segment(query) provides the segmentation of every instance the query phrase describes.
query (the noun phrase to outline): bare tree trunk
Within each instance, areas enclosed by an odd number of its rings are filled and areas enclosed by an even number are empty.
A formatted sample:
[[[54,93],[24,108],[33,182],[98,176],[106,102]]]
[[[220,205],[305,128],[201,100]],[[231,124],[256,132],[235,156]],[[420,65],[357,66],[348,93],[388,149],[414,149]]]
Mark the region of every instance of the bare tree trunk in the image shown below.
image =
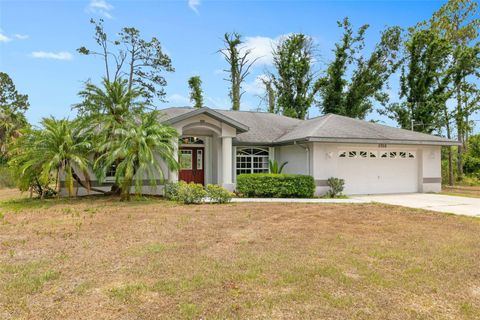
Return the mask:
[[[457,92],[457,113],[456,117],[457,127],[457,133],[460,144],[457,149],[457,178],[460,182],[463,178],[463,162],[464,142],[463,119],[463,117],[461,95],[460,89],[458,87]]]

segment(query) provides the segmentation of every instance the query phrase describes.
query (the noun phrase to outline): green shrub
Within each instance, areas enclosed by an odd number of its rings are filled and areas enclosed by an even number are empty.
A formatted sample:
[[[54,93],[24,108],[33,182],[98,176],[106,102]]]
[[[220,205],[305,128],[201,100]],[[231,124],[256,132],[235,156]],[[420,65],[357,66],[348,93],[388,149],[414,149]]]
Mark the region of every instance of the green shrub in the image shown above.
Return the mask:
[[[327,184],[330,188],[327,192],[327,196],[331,198],[335,198],[342,195],[344,188],[345,181],[342,179],[332,177],[327,180]]]
[[[237,191],[247,197],[261,197],[284,198],[308,198],[313,197],[315,190],[315,185],[313,177],[305,175],[293,174],[242,174],[237,177]]]
[[[192,182],[191,183],[179,182],[178,185],[177,201],[179,201],[185,204],[197,204],[202,203],[204,199],[207,195],[207,193],[201,184],[196,184]]]
[[[208,198],[209,197],[212,202],[217,203],[226,203],[230,202],[234,194],[230,192],[221,186],[212,184],[208,184],[206,189],[207,193]]]
[[[178,182],[169,182],[165,184],[164,191],[165,198],[166,198],[169,200],[177,201],[178,199],[178,193],[179,187],[181,182],[177,183]]]

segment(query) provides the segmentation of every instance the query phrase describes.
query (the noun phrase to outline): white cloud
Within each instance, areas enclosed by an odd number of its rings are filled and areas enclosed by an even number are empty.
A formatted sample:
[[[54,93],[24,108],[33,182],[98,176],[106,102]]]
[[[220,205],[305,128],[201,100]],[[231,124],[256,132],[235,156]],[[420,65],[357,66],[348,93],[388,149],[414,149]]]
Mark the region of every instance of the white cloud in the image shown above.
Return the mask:
[[[112,18],[111,11],[114,7],[105,0],[90,0],[90,2],[87,8],[87,12],[97,14],[109,19],[111,19]]]
[[[20,40],[25,40],[29,38],[29,36],[27,35],[17,34],[13,35],[16,36],[14,37]]]
[[[265,86],[263,82],[262,83],[262,79],[267,79],[268,77],[267,75],[263,74],[257,76],[253,82],[243,84],[243,89],[248,93],[253,95],[260,96],[264,94],[265,92]]]
[[[11,38],[10,38],[5,35],[1,33],[0,34],[0,42],[7,42],[11,41]]]
[[[71,53],[63,51],[64,52],[59,52],[55,53],[55,52],[35,51],[36,52],[32,52],[31,56],[34,58],[46,59],[65,60],[71,60],[73,59],[73,55]]]
[[[253,60],[257,58],[256,65],[271,65],[273,62],[273,50],[278,42],[282,37],[273,38],[258,36],[253,37],[245,37],[245,40],[243,50],[250,50],[250,59]]]
[[[186,105],[190,105],[190,99],[180,94],[171,94],[167,99],[169,102],[179,104]]]
[[[198,12],[199,14],[198,7],[200,4],[200,0],[188,0],[188,5],[194,12],[198,14]]]

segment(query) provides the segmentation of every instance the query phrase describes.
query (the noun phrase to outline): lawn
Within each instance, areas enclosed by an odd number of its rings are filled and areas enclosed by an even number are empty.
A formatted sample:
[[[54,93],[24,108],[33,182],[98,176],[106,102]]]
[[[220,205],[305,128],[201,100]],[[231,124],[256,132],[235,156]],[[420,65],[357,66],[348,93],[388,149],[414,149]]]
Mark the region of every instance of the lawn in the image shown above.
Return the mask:
[[[181,206],[158,199],[137,200],[126,204],[110,198],[90,198],[81,200],[5,201],[0,204],[0,319],[163,319],[167,318],[206,319],[244,318],[253,319],[439,319],[478,318],[480,311],[480,219],[462,217],[376,204],[244,204]]]

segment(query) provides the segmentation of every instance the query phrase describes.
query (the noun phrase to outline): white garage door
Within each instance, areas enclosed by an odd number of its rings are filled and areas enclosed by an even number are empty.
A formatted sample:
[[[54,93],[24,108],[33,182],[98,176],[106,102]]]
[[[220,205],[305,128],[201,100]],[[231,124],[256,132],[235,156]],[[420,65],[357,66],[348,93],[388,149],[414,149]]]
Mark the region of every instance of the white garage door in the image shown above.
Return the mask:
[[[345,180],[345,188],[344,192],[347,194],[370,194],[393,193],[405,193],[418,191],[418,163],[417,156],[415,151],[394,150],[386,150],[378,151],[357,149],[355,150],[340,150],[337,155],[338,161],[337,176]]]

